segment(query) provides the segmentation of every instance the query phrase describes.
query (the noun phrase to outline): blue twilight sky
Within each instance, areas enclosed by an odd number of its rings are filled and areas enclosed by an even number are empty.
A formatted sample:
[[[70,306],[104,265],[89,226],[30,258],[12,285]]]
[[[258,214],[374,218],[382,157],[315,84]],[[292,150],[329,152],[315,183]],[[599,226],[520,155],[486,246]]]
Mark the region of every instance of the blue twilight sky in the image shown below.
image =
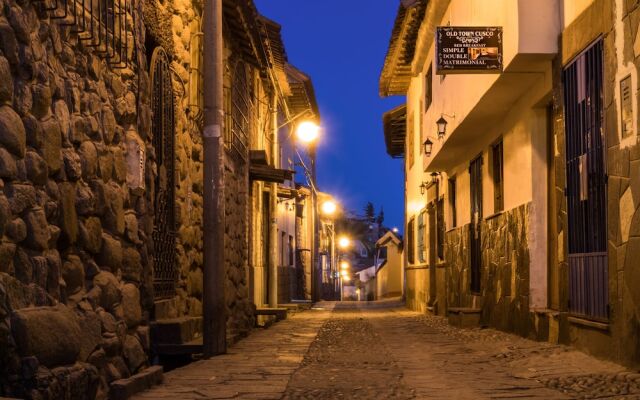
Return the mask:
[[[386,154],[381,115],[404,101],[404,97],[381,99],[378,94],[378,82],[399,2],[398,0],[255,0],[260,13],[282,25],[282,31],[289,62],[311,76],[316,90],[324,131],[318,153],[318,180],[320,189],[333,195],[350,210],[361,214],[366,201],[373,202],[377,212],[383,205],[385,214],[385,225],[403,227],[404,181],[401,160],[393,160]]]

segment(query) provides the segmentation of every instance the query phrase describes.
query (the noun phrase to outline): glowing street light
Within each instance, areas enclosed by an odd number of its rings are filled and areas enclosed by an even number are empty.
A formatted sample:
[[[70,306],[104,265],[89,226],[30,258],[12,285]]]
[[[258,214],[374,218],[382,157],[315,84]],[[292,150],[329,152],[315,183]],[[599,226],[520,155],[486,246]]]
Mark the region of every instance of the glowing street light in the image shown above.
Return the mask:
[[[296,131],[296,135],[301,142],[308,144],[314,142],[318,138],[320,131],[320,127],[316,123],[309,121],[304,121],[299,124]]]
[[[322,213],[326,215],[331,215],[335,213],[337,209],[337,206],[335,202],[331,200],[327,200],[322,204],[321,209]]]
[[[338,241],[338,245],[341,249],[345,249],[349,247],[351,243],[351,241],[348,237],[344,236],[341,236]]]
[[[343,271],[343,275],[344,275],[344,271],[345,273],[347,269],[349,269],[350,266],[348,262],[344,261],[343,260],[340,264],[340,266]]]

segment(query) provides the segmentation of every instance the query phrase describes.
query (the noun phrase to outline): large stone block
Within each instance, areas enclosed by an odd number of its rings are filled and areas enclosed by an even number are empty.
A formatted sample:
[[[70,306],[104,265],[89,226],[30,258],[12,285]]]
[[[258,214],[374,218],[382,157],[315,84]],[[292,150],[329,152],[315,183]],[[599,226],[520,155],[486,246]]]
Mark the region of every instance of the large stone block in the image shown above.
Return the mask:
[[[15,160],[13,155],[9,153],[6,149],[0,147],[0,178],[8,180],[15,180],[18,172],[16,160]]]
[[[97,254],[101,251],[102,247],[102,225],[100,219],[96,217],[90,217],[85,220],[80,226],[80,235],[81,241],[84,247],[88,251],[93,254]]]
[[[100,306],[107,310],[112,310],[116,304],[121,301],[121,293],[119,287],[119,283],[116,277],[111,272],[103,271],[94,277],[93,283],[96,287],[100,288],[101,292],[100,298],[99,300]]]
[[[85,275],[83,263],[79,257],[71,254],[67,259],[62,268],[62,277],[66,284],[66,291],[68,296],[72,295],[84,289],[85,279]]]
[[[11,210],[14,214],[20,214],[25,210],[34,206],[35,206],[37,199],[36,190],[31,184],[8,183],[5,187],[5,193],[9,199]]]
[[[30,257],[24,249],[18,246],[14,255],[13,262],[14,269],[15,273],[15,277],[21,282],[26,285],[32,284],[33,278],[33,264]]]
[[[41,156],[37,153],[33,151],[27,151],[25,159],[25,165],[28,179],[34,183],[38,185],[46,185],[48,178],[48,169],[47,164]]]
[[[68,241],[72,244],[76,242],[78,237],[78,220],[76,210],[76,193],[75,184],[67,182],[59,183],[60,199],[60,226]]]
[[[124,341],[123,346],[123,353],[130,371],[133,373],[137,372],[139,368],[145,364],[147,359],[146,355],[142,346],[138,339],[134,336],[130,335],[127,335]]]
[[[40,363],[48,367],[72,364],[76,361],[80,351],[79,339],[82,333],[75,314],[68,308],[61,304],[55,307],[46,307],[28,308],[15,311],[12,317],[12,334],[22,357],[33,356],[37,357]]]
[[[26,214],[25,220],[27,232],[26,244],[30,247],[37,250],[44,250],[48,248],[48,243],[50,239],[50,234],[46,217],[44,210],[40,207],[36,207]]]
[[[131,247],[126,247],[123,252],[122,267],[122,278],[125,280],[135,282],[141,282],[142,265],[140,253],[136,249]]]
[[[0,57],[0,103],[5,104],[12,104],[14,91],[13,85],[13,81],[11,73],[10,66],[8,60],[4,57]]]
[[[102,237],[102,245],[99,256],[96,258],[101,268],[109,270],[113,272],[118,270],[122,267],[123,259],[123,253],[121,241],[103,232]]]
[[[82,166],[81,162],[80,157],[73,149],[63,149],[62,154],[64,162],[64,170],[67,178],[72,181],[77,181],[82,175]]]
[[[127,327],[132,328],[140,324],[142,319],[142,311],[140,301],[140,292],[136,285],[129,283],[127,283],[122,286],[122,303],[124,318]]]
[[[98,157],[96,147],[93,143],[94,142],[86,141],[80,145],[79,153],[81,161],[82,169],[82,175],[87,181],[95,177],[96,175],[98,161]]]
[[[26,132],[21,117],[9,106],[0,106],[0,145],[4,146],[10,152],[19,157],[24,157],[26,149]]]
[[[124,206],[124,194],[122,188],[113,182],[105,185],[105,193],[107,202],[107,206],[105,210],[104,221],[104,226],[111,231],[119,234],[123,234],[125,229]]]
[[[62,166],[62,156],[61,152],[62,146],[62,136],[59,125],[54,117],[42,122],[43,140],[42,155],[48,167],[50,176],[51,175],[58,173]]]

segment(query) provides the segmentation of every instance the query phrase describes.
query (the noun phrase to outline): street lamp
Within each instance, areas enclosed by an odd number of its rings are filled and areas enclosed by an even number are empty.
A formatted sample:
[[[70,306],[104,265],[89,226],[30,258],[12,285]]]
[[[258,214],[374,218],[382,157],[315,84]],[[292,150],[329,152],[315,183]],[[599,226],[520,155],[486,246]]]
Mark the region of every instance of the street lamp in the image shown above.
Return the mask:
[[[343,272],[343,273],[347,271],[345,270],[348,270],[350,266],[348,262],[346,261],[342,261],[340,264],[341,269]]]
[[[351,243],[351,241],[348,237],[344,236],[343,236],[339,238],[338,243],[338,244],[341,249],[345,249],[349,247]]]
[[[328,216],[332,215],[336,212],[337,208],[337,206],[335,202],[331,200],[327,200],[322,204],[321,209],[322,213]]]
[[[304,121],[299,124],[296,130],[296,136],[302,143],[309,144],[313,142],[318,138],[320,131],[320,127],[315,123],[311,121]]]

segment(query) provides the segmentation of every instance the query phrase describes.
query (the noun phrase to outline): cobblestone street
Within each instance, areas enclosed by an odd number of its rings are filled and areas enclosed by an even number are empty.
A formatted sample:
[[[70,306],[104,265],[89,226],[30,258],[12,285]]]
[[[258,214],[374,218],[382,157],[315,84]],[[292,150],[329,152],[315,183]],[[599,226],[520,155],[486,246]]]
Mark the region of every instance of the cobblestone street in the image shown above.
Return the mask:
[[[232,347],[227,355],[196,363],[167,373],[163,385],[140,395],[138,399],[178,398],[183,399],[452,399],[526,398],[549,399],[578,398],[640,398],[640,375],[631,373],[614,364],[598,360],[566,347],[536,342],[489,329],[462,330],[449,326],[443,319],[429,317],[400,308],[398,303],[324,303],[312,310],[298,314],[265,330],[255,331],[247,338]]]

